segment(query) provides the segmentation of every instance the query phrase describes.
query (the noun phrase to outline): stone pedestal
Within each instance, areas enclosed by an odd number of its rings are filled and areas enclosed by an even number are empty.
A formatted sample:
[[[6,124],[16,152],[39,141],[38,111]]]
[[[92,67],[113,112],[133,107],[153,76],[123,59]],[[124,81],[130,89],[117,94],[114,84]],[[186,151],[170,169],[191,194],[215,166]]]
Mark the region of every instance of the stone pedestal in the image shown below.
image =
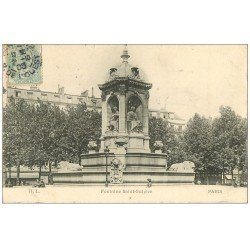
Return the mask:
[[[124,146],[120,147],[119,146],[116,150],[115,154],[115,158],[119,159],[123,165],[125,169],[126,165],[126,150]]]

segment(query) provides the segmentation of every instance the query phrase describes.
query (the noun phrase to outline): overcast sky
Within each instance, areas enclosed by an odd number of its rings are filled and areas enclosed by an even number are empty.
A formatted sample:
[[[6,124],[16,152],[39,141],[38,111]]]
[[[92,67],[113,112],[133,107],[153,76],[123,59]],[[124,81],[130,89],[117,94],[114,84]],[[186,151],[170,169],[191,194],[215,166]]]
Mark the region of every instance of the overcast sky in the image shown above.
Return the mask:
[[[239,114],[246,117],[247,113],[247,47],[234,45],[221,46],[191,45],[128,45],[127,48],[131,57],[130,56],[129,62],[143,70],[147,78],[148,82],[152,83],[153,87],[150,91],[150,108],[161,108],[166,107],[167,110],[174,111],[185,119],[189,119],[196,112],[206,116],[218,116],[219,105],[229,105]],[[110,68],[121,63],[121,56],[124,45],[43,45],[42,49],[43,57],[43,83],[40,87],[41,90],[56,91],[59,84],[65,87],[65,92],[71,94],[80,94],[83,90],[94,88],[94,92],[96,96],[100,97],[100,92],[96,84],[104,83]]]

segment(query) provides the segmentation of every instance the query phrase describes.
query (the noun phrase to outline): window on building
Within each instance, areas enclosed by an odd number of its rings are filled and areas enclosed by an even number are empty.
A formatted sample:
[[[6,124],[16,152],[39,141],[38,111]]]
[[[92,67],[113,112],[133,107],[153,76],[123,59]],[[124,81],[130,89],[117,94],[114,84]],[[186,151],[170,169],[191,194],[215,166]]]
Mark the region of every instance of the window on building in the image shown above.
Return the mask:
[[[72,98],[70,97],[67,98],[67,103],[72,103]]]
[[[178,127],[178,131],[181,132],[182,130],[182,126],[180,124]]]
[[[21,95],[21,91],[15,91],[15,97],[20,97]]]

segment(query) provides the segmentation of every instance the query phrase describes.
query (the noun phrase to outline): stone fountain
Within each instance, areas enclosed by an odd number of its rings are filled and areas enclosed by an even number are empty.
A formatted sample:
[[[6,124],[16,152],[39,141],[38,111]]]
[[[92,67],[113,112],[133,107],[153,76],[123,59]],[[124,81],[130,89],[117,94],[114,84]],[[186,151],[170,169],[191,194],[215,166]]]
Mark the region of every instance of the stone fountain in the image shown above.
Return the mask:
[[[64,175],[54,175],[54,182],[65,182],[92,183],[105,183],[106,179],[110,184],[148,183],[148,181],[155,183],[167,183],[171,182],[194,183],[194,173],[189,172],[167,171],[167,155],[161,152],[163,145],[160,141],[156,141],[154,145],[156,150],[154,153],[150,151],[149,144],[150,138],[148,128],[149,112],[148,108],[149,100],[149,91],[152,87],[152,84],[147,82],[143,71],[136,67],[131,65],[128,61],[130,57],[126,48],[125,48],[121,56],[122,62],[118,67],[114,67],[109,70],[107,80],[102,84],[98,85],[101,91],[102,107],[102,127],[101,146],[98,153],[96,141],[90,141],[88,147],[90,153],[81,155],[81,163],[84,169],[78,172],[64,173]]]
[[[91,179],[86,177],[86,182],[103,182],[106,159],[105,147],[109,149],[108,160],[108,168],[109,182],[114,184],[123,183],[147,183],[149,178],[153,182],[162,183],[176,181],[176,178],[167,171],[167,155],[162,152],[163,144],[159,141],[154,142],[156,150],[154,153],[150,152],[149,143],[148,123],[149,115],[148,107],[149,101],[149,91],[152,87],[151,83],[146,82],[145,76],[139,68],[133,66],[128,62],[129,56],[127,49],[125,48],[121,56],[123,62],[117,67],[111,68],[106,82],[102,84],[98,85],[101,91],[102,105],[102,127],[101,146],[99,152],[93,152],[92,148],[88,154],[82,155],[82,160],[83,172],[92,177]],[[186,182],[193,182],[193,174],[188,173],[185,178]],[[94,141],[91,143],[96,145]]]

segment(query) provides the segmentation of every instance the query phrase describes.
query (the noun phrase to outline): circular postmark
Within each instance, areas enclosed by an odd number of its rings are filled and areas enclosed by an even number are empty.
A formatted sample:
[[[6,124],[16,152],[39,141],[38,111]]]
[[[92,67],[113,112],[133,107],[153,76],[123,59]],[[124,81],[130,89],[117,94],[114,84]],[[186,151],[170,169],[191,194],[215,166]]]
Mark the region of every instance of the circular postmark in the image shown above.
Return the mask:
[[[16,83],[27,84],[31,83],[36,84],[41,83],[41,68],[42,64],[41,51],[38,45],[8,45],[7,66],[6,74],[7,74],[10,83],[14,84]]]

